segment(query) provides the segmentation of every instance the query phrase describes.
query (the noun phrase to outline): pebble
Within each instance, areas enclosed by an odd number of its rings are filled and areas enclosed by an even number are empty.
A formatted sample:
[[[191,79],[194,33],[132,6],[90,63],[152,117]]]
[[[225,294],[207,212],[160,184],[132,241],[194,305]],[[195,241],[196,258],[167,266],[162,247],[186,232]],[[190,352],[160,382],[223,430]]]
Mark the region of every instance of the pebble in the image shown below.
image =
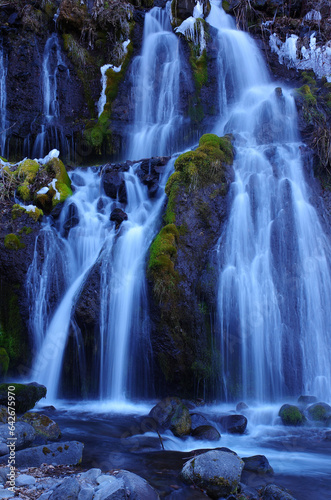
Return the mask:
[[[36,481],[35,478],[29,475],[25,474],[20,474],[16,479],[15,483],[17,487],[28,486],[30,486],[35,485]]]

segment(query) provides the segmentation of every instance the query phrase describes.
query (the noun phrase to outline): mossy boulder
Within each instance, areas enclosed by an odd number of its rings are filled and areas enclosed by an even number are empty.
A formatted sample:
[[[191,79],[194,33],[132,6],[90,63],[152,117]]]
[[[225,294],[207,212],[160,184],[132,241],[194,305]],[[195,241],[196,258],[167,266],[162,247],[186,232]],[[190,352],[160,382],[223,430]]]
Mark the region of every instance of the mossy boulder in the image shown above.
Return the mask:
[[[47,416],[39,413],[29,412],[24,414],[21,418],[21,420],[28,423],[33,427],[37,434],[47,439],[47,440],[54,441],[58,440],[61,436],[61,432],[59,427],[57,423],[56,423],[51,419]]]
[[[317,422],[327,423],[331,423],[331,406],[325,403],[321,402],[312,405],[307,408],[307,413],[309,420],[311,420]]]
[[[22,216],[25,213],[35,222],[39,221],[43,216],[44,215],[43,211],[39,208],[35,206],[32,205],[27,208],[18,204],[14,204],[12,208],[12,216],[13,220],[17,219],[17,218]]]
[[[46,397],[47,390],[45,386],[35,383],[25,384],[12,383],[0,384],[0,405],[6,405],[8,402],[8,386],[14,386],[16,390],[10,391],[15,394],[15,405],[16,413],[24,413],[33,408],[38,401],[42,398]]]
[[[186,462],[181,472],[181,476],[184,482],[188,484],[193,484],[205,490],[208,496],[214,499],[226,497],[235,493],[239,484],[244,463],[235,453],[218,450],[213,450],[199,455]]]
[[[290,426],[299,426],[303,425],[306,419],[305,417],[298,407],[294,405],[284,404],[280,409],[279,411],[279,415],[282,421],[283,425]]]
[[[56,181],[54,185],[55,189],[50,186],[50,193],[52,197],[52,206],[55,207],[59,203],[65,201],[68,197],[72,195],[71,185],[71,181],[68,175],[65,167],[62,161],[58,158],[53,158],[45,164],[45,169]]]
[[[156,406],[153,407],[149,414],[157,423],[161,429],[169,429],[177,436],[182,436],[190,433],[191,425],[191,418],[188,409],[179,398],[173,397],[167,397],[159,402]]]

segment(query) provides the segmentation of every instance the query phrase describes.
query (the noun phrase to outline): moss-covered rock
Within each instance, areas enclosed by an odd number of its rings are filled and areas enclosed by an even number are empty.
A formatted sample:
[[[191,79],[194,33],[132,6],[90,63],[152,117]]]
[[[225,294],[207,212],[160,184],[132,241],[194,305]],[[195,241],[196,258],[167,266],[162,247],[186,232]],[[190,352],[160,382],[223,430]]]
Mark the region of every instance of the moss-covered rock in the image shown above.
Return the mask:
[[[152,339],[158,375],[156,379],[160,378],[169,392],[176,392],[183,397],[206,397],[219,373],[219,352],[216,346],[210,322],[215,305],[215,293],[217,277],[212,260],[211,250],[217,243],[227,208],[225,196],[228,191],[233,154],[230,137],[220,138],[212,133],[202,137],[198,149],[179,156],[175,163],[175,172],[169,179],[166,186],[168,201],[164,217],[165,224],[151,245],[148,266],[148,275],[151,293]]]
[[[312,405],[307,408],[307,410],[308,418],[313,421],[317,422],[321,422],[325,423],[330,422],[331,424],[331,406],[325,403],[321,402]]]
[[[43,216],[44,215],[42,210],[35,206],[31,206],[27,208],[18,204],[14,204],[12,208],[12,216],[13,220],[14,220],[20,217],[24,214],[26,214],[35,222],[39,221]]]
[[[20,237],[12,233],[9,234],[4,237],[4,244],[7,249],[14,250],[18,250],[25,247],[24,242],[23,244],[20,238]]]
[[[47,439],[47,440],[54,441],[58,440],[61,436],[61,432],[59,427],[57,423],[56,423],[51,419],[47,416],[39,413],[32,412],[28,412],[23,415],[20,420],[29,423],[33,427],[37,434]]]
[[[33,408],[38,401],[42,398],[46,397],[46,387],[42,385],[34,383],[26,384],[22,384],[12,383],[8,382],[8,383],[0,385],[0,405],[6,405],[8,401],[8,387],[15,387],[15,390],[10,391],[15,394],[15,408],[17,413],[24,413]]]
[[[52,177],[56,179],[55,185],[56,191],[50,187],[50,192],[52,196],[52,206],[55,207],[59,203],[65,201],[68,197],[72,195],[71,185],[71,181],[68,175],[64,165],[62,161],[58,158],[53,158],[45,164],[45,169]]]
[[[283,424],[287,426],[299,426],[303,425],[306,419],[303,414],[297,406],[286,404],[285,404],[280,408],[279,413],[279,415],[281,419]]]
[[[191,418],[188,409],[179,398],[173,397],[167,397],[159,402],[157,405],[153,407],[149,414],[157,423],[161,429],[170,429],[174,435],[181,437],[190,433],[191,425]]]

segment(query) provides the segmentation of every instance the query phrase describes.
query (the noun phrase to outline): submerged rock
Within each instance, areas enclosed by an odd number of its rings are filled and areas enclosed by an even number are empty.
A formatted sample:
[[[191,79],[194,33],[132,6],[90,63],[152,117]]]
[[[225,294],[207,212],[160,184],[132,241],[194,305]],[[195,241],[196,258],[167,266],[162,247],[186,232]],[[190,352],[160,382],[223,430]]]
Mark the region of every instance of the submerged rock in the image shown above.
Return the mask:
[[[273,484],[269,485],[268,485],[263,489],[262,494],[262,500],[297,500],[285,489],[277,486]]]
[[[306,419],[305,418],[303,414],[297,406],[286,404],[285,404],[280,408],[279,413],[279,415],[281,419],[283,424],[287,426],[298,426],[303,425]]]
[[[116,208],[111,212],[110,216],[110,220],[116,223],[116,229],[118,229],[120,225],[121,225],[123,221],[128,220],[128,217],[126,213],[120,208]]]
[[[235,434],[242,434],[245,432],[247,425],[247,418],[243,415],[223,415],[225,416],[220,416],[217,420],[220,424],[223,430],[228,433]]]
[[[151,410],[149,415],[155,420],[162,429],[170,429],[174,435],[179,436],[190,434],[191,424],[191,417],[188,409],[179,398],[175,398],[167,397],[161,401],[155,406]]]
[[[254,472],[258,474],[272,474],[273,470],[267,458],[263,455],[254,455],[256,456],[247,457],[243,457],[242,459],[245,463],[244,467],[244,471]]]
[[[219,450],[212,450],[189,460],[184,466],[181,472],[181,476],[185,483],[196,485],[205,490],[210,497],[216,499],[220,497],[226,497],[235,492],[239,483],[244,463],[237,455]]]
[[[307,412],[308,416],[309,419],[314,421],[326,423],[331,422],[331,406],[325,403],[321,402],[312,405],[307,408]]]
[[[210,425],[203,425],[194,429],[191,433],[191,435],[197,439],[202,439],[212,441],[217,441],[222,437],[216,428]]]

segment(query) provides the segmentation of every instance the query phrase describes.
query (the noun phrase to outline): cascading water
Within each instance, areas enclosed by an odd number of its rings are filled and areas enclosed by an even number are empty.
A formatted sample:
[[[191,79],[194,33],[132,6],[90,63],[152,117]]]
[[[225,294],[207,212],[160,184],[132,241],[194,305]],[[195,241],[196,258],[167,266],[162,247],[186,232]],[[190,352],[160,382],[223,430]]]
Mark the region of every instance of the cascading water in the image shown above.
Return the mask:
[[[145,17],[142,54],[134,59],[132,66],[132,79],[135,104],[135,114],[133,132],[129,139],[129,158],[135,160],[142,158],[148,158],[154,155],[167,155],[179,150],[178,136],[180,132],[183,121],[180,111],[180,87],[179,83],[181,70],[180,49],[178,37],[172,32],[168,10],[154,7]]]
[[[150,354],[148,308],[145,286],[145,267],[146,255],[157,229],[165,196],[164,191],[165,183],[173,167],[174,160],[170,160],[160,180],[159,196],[154,200],[148,200],[147,187],[142,185],[135,174],[138,164],[124,175],[128,197],[128,204],[126,208],[129,220],[122,224],[121,234],[113,248],[111,256],[108,250],[103,259],[101,297],[101,343],[102,349],[100,382],[101,386],[101,397],[116,400],[124,398],[126,394],[133,396],[142,385],[145,389],[150,385],[148,378],[148,354]]]
[[[62,58],[61,49],[57,34],[53,33],[47,41],[44,49],[41,79],[41,86],[43,98],[43,122],[41,126],[41,132],[37,135],[32,152],[32,157],[43,158],[47,148],[47,151],[55,148],[67,151],[66,147],[67,143],[63,133],[55,121],[59,116],[59,108],[58,81],[60,69],[66,72],[67,79],[69,79],[69,71],[66,67],[65,63]]]
[[[243,397],[261,401],[278,399],[286,395],[294,396],[304,391],[325,399],[331,399],[330,386],[331,357],[330,350],[331,326],[327,307],[331,300],[330,245],[322,229],[315,210],[309,203],[309,198],[302,171],[295,105],[290,93],[271,84],[263,61],[256,47],[247,34],[237,31],[233,22],[220,7],[220,2],[213,1],[208,22],[217,29],[220,49],[220,98],[224,115],[217,131],[234,134],[236,151],[234,167],[235,179],[231,189],[231,212],[224,234],[220,237],[219,256],[218,318],[223,356],[221,364],[223,383],[223,396],[228,399]]]
[[[77,211],[78,224],[71,229],[67,239],[61,237],[47,224],[41,233],[45,243],[43,253],[45,257],[41,273],[38,261],[39,252],[35,251],[34,259],[28,274],[28,282],[34,291],[34,297],[38,296],[38,303],[32,310],[31,317],[36,353],[35,360],[31,375],[33,379],[46,385],[48,389],[48,396],[52,399],[57,397],[63,358],[69,331],[72,309],[84,279],[98,257],[103,244],[107,241],[107,245],[111,246],[114,232],[109,225],[110,199],[105,208],[105,214],[98,213],[97,205],[100,194],[100,179],[97,173],[88,170],[75,175],[79,177],[79,186],[76,186],[76,191],[61,213],[60,228],[64,225],[70,210],[70,205],[75,204]],[[53,295],[53,299],[58,301],[57,305],[52,304],[51,298],[55,287],[61,287],[65,290],[60,299],[59,294]],[[62,283],[54,283],[54,276],[62,276]],[[49,319],[50,310],[53,310],[53,318]]]
[[[5,52],[4,52],[2,40],[0,40],[0,116],[1,114],[0,121],[0,156],[6,156],[5,150],[6,142],[6,125],[7,127],[6,118],[6,113],[7,99],[6,86],[7,68],[7,64]]]
[[[34,334],[35,361],[31,375],[33,379],[47,386],[49,398],[54,399],[58,394],[63,361],[74,307],[85,279],[98,258],[101,263],[100,353],[100,397],[120,401],[128,392],[132,397],[137,389],[148,388],[148,360],[150,352],[144,270],[147,251],[156,231],[165,197],[164,186],[174,163],[170,160],[160,181],[159,195],[153,200],[149,200],[146,186],[142,185],[136,173],[139,163],[124,174],[128,200],[127,210],[128,220],[123,222],[120,231],[115,235],[114,224],[109,222],[110,211],[119,204],[102,195],[99,175],[88,170],[75,175],[79,180],[76,190],[61,212],[60,231],[63,235],[71,204],[76,206],[79,223],[69,231],[68,238],[61,238],[51,226],[46,225],[40,236],[42,243],[37,240],[35,254],[27,279],[29,297],[34,297],[30,327]],[[102,214],[97,211],[101,196],[103,205]],[[40,254],[45,256],[41,263]]]

